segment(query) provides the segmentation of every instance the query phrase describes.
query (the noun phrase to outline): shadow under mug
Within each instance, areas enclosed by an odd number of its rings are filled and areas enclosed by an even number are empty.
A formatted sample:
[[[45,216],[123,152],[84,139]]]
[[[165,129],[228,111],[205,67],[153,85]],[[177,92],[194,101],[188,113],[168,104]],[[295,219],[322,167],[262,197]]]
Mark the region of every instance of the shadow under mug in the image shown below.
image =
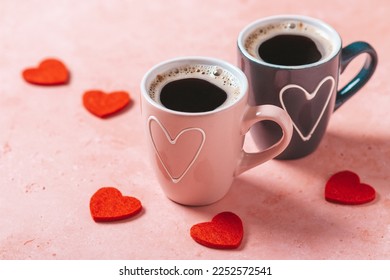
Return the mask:
[[[276,159],[294,159],[303,157],[313,152],[318,146],[325,133],[331,114],[359,90],[370,79],[376,68],[377,62],[377,53],[367,42],[354,42],[343,48],[340,36],[331,26],[317,19],[296,15],[279,15],[258,20],[243,28],[238,37],[238,64],[248,78],[249,84],[249,99],[251,105],[273,104],[284,109],[292,119],[294,130],[292,140],[285,150]],[[294,65],[284,65],[267,61],[268,53],[259,47],[277,36],[281,36],[272,43],[269,43],[268,51],[275,54],[275,61],[285,54],[286,59],[299,57],[299,47],[294,46],[295,36],[310,38],[319,50],[321,55],[318,61]],[[255,142],[260,149],[268,146],[281,136],[280,129],[271,122],[263,122],[254,125],[251,129],[251,133]],[[367,54],[364,64],[358,73],[349,83],[338,91],[338,85],[339,77],[354,58],[363,53]],[[283,35],[287,35],[283,46],[278,46],[277,40],[283,43]]]
[[[235,177],[249,169],[273,158],[285,149],[291,139],[293,126],[287,113],[279,107],[271,105],[253,106],[248,106],[248,86],[247,79],[242,71],[238,67],[217,59],[204,57],[182,57],[163,62],[151,68],[145,75],[141,83],[141,112],[146,135],[146,143],[148,147],[152,165],[158,180],[166,196],[176,202],[186,205],[208,205],[220,199],[228,192]],[[243,149],[245,135],[253,124],[265,120],[273,121],[278,124],[283,132],[280,138],[269,148],[256,153],[247,153]],[[228,93],[226,101],[214,109],[201,112],[190,112],[182,110],[172,109],[169,104],[164,102],[166,96],[172,96],[172,103],[181,107],[186,104],[201,103],[209,104],[212,90],[194,90],[199,85],[205,82],[218,85]],[[182,88],[176,90],[182,82],[192,82],[191,88]],[[194,92],[194,99],[189,102],[186,96],[190,92]],[[175,90],[167,93],[167,88]]]

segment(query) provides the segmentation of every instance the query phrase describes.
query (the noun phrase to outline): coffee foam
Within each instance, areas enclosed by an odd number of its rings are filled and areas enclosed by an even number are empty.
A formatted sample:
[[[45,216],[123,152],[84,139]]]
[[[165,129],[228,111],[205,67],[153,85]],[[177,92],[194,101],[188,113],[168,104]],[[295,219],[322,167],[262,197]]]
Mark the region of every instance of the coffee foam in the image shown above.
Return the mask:
[[[273,23],[263,26],[259,27],[251,32],[245,39],[244,46],[246,50],[249,54],[257,59],[262,60],[258,53],[258,49],[261,44],[267,40],[278,35],[286,34],[293,35],[298,35],[305,36],[313,40],[315,43],[322,56],[322,60],[327,57],[332,53],[333,49],[332,42],[330,42],[326,35],[323,31],[316,27],[303,22],[298,20],[289,20],[282,22],[273,24]]]
[[[157,103],[161,105],[160,94],[164,86],[170,82],[177,80],[191,78],[196,78],[208,81],[219,87],[225,91],[227,95],[227,99],[221,106],[232,104],[239,98],[241,90],[240,91],[239,81],[232,73],[218,66],[205,65],[201,64],[189,64],[174,68],[165,72],[158,74],[154,80],[150,84],[148,91],[150,97]]]

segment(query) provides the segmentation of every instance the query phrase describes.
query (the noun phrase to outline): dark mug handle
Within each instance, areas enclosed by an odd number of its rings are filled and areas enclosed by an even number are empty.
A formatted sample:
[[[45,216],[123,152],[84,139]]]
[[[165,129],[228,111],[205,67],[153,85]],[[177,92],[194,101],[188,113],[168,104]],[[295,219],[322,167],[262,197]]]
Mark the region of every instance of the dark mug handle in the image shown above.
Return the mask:
[[[376,51],[374,49],[371,45],[365,42],[359,42],[355,42],[343,48],[341,52],[340,75],[344,71],[350,62],[359,55],[364,53],[368,54],[363,66],[357,75],[346,85],[342,89],[337,92],[335,108],[334,110],[336,110],[348,100],[352,96],[360,89],[366,84],[373,74],[376,68],[378,60]]]

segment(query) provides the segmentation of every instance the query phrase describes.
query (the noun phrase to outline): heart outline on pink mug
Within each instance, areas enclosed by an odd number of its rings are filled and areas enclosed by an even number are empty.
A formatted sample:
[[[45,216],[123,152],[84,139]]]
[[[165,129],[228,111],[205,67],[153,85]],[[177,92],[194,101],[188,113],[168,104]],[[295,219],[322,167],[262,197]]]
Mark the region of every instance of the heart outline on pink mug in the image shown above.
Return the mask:
[[[172,138],[171,135],[162,123],[158,119],[158,118],[154,116],[149,116],[148,121],[149,135],[153,145],[155,151],[164,169],[172,181],[173,183],[177,183],[181,181],[193,165],[199,156],[205,142],[206,138],[206,133],[200,128],[195,127],[182,129],[176,136]],[[190,131],[197,131],[201,134],[202,138],[201,142],[191,160],[180,175],[176,177],[173,176],[171,170],[170,172],[160,153],[155,140],[153,137],[151,126],[152,120],[159,125],[164,134],[171,145],[175,145],[182,135]]]
[[[327,76],[323,79],[322,79],[320,83],[319,83],[314,91],[310,93],[304,88],[298,85],[294,84],[289,84],[283,87],[280,91],[279,96],[280,102],[284,110],[288,113],[288,111],[284,102],[283,97],[284,93],[289,89],[294,88],[298,89],[304,93],[306,100],[310,101],[314,98],[315,98],[319,90],[325,82],[330,81],[332,82],[332,85],[325,103],[321,111],[321,112],[312,128],[311,129],[308,134],[304,135],[298,127],[298,126],[292,118],[292,122],[295,129],[303,141],[308,141],[311,137],[316,129],[327,107],[332,96],[333,91],[335,86],[335,79],[331,76]]]

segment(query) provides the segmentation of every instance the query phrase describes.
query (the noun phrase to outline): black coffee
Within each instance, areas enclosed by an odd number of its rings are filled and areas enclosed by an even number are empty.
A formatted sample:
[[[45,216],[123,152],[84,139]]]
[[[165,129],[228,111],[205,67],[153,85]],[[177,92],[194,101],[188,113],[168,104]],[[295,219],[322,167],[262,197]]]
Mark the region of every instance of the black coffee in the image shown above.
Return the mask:
[[[167,108],[172,110],[184,112],[193,112],[191,113],[212,111],[222,105],[227,99],[227,94],[224,90],[210,82],[202,79],[194,78],[186,78],[172,81],[168,83],[161,89],[160,98],[161,103]]]
[[[277,35],[267,40],[261,44],[258,49],[258,53],[261,59],[265,60],[264,61],[272,64],[288,66],[295,66],[309,64],[314,63],[320,60],[322,56],[315,43],[313,40],[305,36],[297,35]]]

